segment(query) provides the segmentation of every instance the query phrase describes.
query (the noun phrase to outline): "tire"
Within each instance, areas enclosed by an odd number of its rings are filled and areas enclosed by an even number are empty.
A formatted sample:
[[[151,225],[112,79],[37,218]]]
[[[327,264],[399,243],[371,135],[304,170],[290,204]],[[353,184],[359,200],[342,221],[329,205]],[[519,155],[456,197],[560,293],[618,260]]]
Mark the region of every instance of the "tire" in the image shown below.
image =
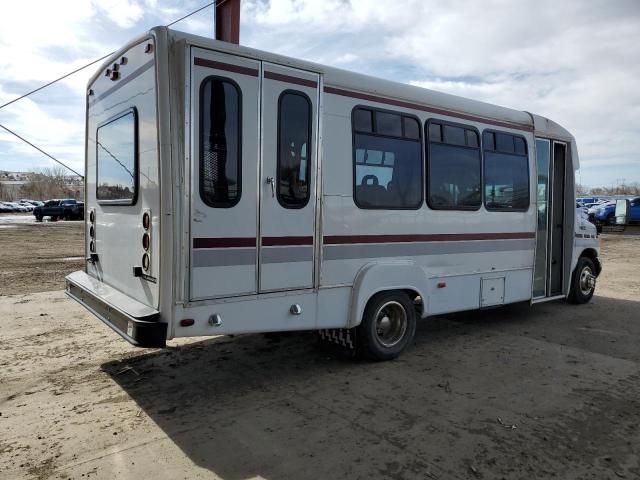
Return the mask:
[[[583,304],[589,302],[593,296],[595,289],[596,275],[595,277],[596,268],[594,262],[589,258],[584,256],[579,258],[578,262],[574,271],[572,280],[571,289],[568,298],[568,302],[575,304]]]
[[[42,222],[43,218],[41,215],[38,215],[35,217],[37,222]]]
[[[376,294],[369,301],[364,312],[362,322],[357,328],[357,352],[360,357],[376,361],[390,360],[398,357],[414,338],[416,326],[416,312],[413,303],[408,295],[402,291],[389,291]]]
[[[50,217],[50,221],[52,222],[56,222],[58,220],[58,216],[53,215]]]

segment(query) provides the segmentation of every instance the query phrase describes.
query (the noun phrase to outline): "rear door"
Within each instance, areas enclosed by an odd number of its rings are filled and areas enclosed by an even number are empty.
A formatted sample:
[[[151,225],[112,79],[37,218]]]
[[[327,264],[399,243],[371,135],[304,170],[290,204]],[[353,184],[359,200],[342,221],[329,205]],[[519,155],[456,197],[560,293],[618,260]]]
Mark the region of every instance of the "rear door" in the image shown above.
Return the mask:
[[[257,195],[259,146],[259,100],[260,62],[244,58],[192,47],[190,56],[191,74],[189,90],[191,97],[191,152],[190,257],[190,296],[191,300],[252,294],[257,292],[257,275],[258,199]]]
[[[260,223],[259,290],[263,292],[313,287],[314,269],[314,247],[315,201],[318,125],[318,74],[263,62],[262,84],[262,168],[260,187]]]

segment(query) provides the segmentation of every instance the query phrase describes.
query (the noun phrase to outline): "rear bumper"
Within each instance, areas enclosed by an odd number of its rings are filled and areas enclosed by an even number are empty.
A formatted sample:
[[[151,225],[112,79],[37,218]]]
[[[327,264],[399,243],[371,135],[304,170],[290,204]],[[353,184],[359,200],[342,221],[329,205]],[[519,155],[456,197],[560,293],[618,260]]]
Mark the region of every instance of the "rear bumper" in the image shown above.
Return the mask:
[[[154,347],[161,348],[166,346],[167,324],[159,321],[160,315],[159,311],[150,308],[126,296],[83,272],[75,272],[66,277],[66,294],[82,305],[100,320],[133,345],[141,347]]]

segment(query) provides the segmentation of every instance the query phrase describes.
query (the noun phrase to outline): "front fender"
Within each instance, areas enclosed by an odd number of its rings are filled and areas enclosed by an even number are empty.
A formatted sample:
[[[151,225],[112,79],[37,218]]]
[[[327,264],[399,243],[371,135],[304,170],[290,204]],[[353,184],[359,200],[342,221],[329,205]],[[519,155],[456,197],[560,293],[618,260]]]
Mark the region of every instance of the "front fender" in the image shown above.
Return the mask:
[[[379,261],[366,264],[358,271],[353,285],[348,328],[355,327],[361,323],[365,307],[370,298],[378,292],[392,290],[410,290],[421,296],[423,303],[423,317],[426,311],[426,294],[428,290],[428,285],[426,272],[412,261]]]

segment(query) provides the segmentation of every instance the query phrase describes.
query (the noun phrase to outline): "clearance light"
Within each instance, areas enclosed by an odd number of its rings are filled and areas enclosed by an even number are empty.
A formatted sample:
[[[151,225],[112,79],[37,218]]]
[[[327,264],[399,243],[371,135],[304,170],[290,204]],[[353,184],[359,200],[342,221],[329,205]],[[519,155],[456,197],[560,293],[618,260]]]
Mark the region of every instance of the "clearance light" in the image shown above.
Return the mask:
[[[181,319],[179,323],[181,327],[188,327],[194,325],[194,319]]]
[[[95,230],[93,225],[91,225],[89,231],[90,238],[95,238]]]
[[[96,250],[94,241],[91,241],[89,246],[90,252],[95,253]]]
[[[91,223],[94,223],[95,221],[95,210],[91,210],[89,215],[89,219]]]
[[[437,288],[442,289],[440,288],[445,288],[446,286],[446,282],[438,282],[437,284]]]

